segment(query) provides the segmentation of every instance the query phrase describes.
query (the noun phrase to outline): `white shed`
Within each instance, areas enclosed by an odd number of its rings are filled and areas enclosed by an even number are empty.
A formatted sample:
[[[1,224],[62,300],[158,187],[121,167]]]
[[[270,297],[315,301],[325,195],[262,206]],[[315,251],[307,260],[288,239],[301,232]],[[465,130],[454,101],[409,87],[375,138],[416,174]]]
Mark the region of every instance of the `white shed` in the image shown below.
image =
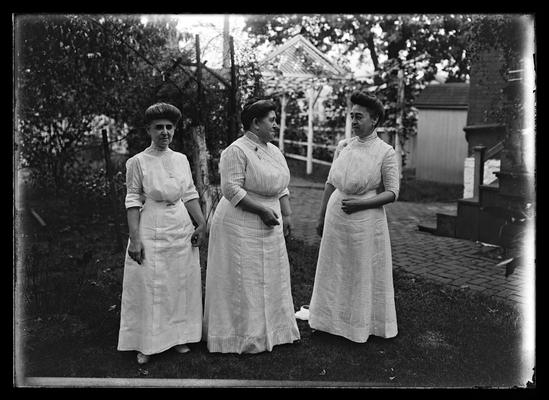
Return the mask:
[[[415,161],[416,173],[416,179],[443,183],[458,184],[463,184],[464,168],[464,161],[467,156],[468,146],[463,128],[466,126],[467,120],[469,83],[447,83],[445,84],[432,84],[426,87],[417,98],[414,105],[419,110],[418,118]]]

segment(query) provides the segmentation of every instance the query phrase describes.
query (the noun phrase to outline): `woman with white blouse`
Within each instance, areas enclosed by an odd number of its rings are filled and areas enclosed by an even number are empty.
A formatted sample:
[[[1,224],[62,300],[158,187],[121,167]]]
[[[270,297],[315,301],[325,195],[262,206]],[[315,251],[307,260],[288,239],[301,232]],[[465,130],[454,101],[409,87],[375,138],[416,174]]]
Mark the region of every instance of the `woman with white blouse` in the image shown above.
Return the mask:
[[[396,201],[399,193],[399,172],[395,150],[377,136],[376,127],[383,121],[384,109],[382,104],[375,96],[355,91],[351,97],[352,107],[351,113],[353,137],[343,140],[338,144],[324,190],[317,230],[321,241],[309,313],[309,324],[313,329],[345,337],[353,342],[365,343],[370,335],[388,338],[397,336],[397,324],[394,295],[390,238],[384,204]]]
[[[285,158],[277,147],[270,143],[278,129],[274,104],[267,100],[251,101],[244,107],[240,117],[246,133],[222,151],[220,159],[221,188],[223,196],[216,208],[211,225],[208,252],[203,327],[203,337],[210,352],[233,353],[256,353],[272,350],[273,346],[298,340],[300,336],[295,317],[290,282],[290,271],[284,236],[291,230],[291,212],[288,187],[290,175]]]
[[[151,146],[127,160],[126,178],[127,192],[125,201],[129,230],[129,241],[125,260],[118,351],[137,351],[137,360],[140,365],[149,361],[150,355],[162,352],[173,347],[180,353],[191,351],[186,344],[201,341],[202,291],[198,248],[206,238],[206,224],[198,200],[199,196],[194,185],[188,160],[184,154],[171,150],[168,146],[172,140],[175,127],[181,116],[179,109],[172,105],[158,102],[145,110],[145,128],[151,139]],[[198,225],[195,229],[191,216]]]

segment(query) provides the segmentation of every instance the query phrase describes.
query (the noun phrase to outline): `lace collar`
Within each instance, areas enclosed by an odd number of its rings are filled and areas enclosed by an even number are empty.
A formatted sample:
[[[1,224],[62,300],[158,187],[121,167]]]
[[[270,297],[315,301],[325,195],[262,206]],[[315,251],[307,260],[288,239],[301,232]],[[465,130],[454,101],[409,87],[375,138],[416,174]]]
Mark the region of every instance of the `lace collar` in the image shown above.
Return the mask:
[[[363,144],[372,142],[373,141],[378,138],[377,132],[374,130],[370,135],[363,139],[357,136],[356,137],[356,142],[359,143]]]

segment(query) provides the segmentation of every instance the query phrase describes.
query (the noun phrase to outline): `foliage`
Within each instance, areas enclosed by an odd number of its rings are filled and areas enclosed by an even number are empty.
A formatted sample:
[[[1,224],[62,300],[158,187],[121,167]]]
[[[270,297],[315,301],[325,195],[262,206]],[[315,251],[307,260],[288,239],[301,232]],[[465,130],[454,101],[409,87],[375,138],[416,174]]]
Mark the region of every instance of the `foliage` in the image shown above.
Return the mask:
[[[469,71],[469,63],[464,50],[466,39],[461,35],[462,31],[467,31],[473,17],[466,15],[378,15],[367,14],[289,15],[252,15],[246,21],[247,31],[256,37],[259,42],[269,41],[276,45],[297,34],[301,34],[324,53],[334,51],[343,57],[337,59],[344,65],[349,63],[347,56],[357,52],[360,61],[366,62],[367,56],[377,59],[383,56],[389,60],[404,57],[409,60],[425,53],[429,54],[431,62],[427,69],[432,74],[437,72],[439,62],[444,62],[440,67],[449,74],[449,80],[463,81]]]
[[[248,32],[255,37],[258,44],[268,41],[276,45],[297,34],[301,34],[323,52],[337,59],[340,65],[349,69],[351,56],[357,56],[360,61],[367,64],[370,58],[375,72],[367,79],[357,79],[335,80],[302,57],[302,64],[318,77],[314,82],[303,82],[297,87],[289,86],[289,93],[301,95],[299,87],[328,84],[334,89],[327,103],[327,113],[331,116],[327,126],[344,126],[347,97],[353,90],[368,90],[377,95],[386,106],[386,118],[385,127],[398,128],[402,144],[416,132],[417,111],[413,106],[414,100],[429,81],[433,80],[439,69],[448,74],[447,82],[467,80],[470,67],[466,50],[467,38],[464,34],[471,27],[472,17],[464,15],[394,15],[288,15],[250,16],[246,23]],[[399,69],[404,72],[404,108],[400,108],[398,93],[399,81],[397,75]],[[281,82],[269,82],[270,86],[279,87]],[[337,136],[332,133],[329,138],[333,141]]]
[[[115,16],[91,17],[84,15],[18,16],[15,29],[15,54],[17,62],[16,83],[17,94],[16,117],[22,164],[30,169],[38,180],[49,182],[57,189],[64,186],[68,167],[81,149],[95,139],[91,134],[95,117],[102,114],[115,121],[116,131],[121,132],[124,126],[129,126],[133,129],[140,126],[143,110],[154,99],[165,79],[157,70],[166,70],[171,61],[169,55],[175,54],[174,39],[175,25],[173,21],[145,25],[135,16],[119,17]],[[155,61],[156,67],[151,66],[144,58]]]
[[[502,55],[502,64],[499,72],[502,80],[509,81],[510,71],[520,69],[524,56],[526,26],[528,22],[516,15],[492,15],[490,16],[479,16],[475,17],[471,28],[467,33],[468,50],[473,62],[477,61],[483,52],[493,50]],[[497,107],[490,111],[490,119],[506,124],[508,135],[514,135],[517,130],[522,128],[524,122],[523,95],[524,88],[519,84],[508,84],[503,93]]]

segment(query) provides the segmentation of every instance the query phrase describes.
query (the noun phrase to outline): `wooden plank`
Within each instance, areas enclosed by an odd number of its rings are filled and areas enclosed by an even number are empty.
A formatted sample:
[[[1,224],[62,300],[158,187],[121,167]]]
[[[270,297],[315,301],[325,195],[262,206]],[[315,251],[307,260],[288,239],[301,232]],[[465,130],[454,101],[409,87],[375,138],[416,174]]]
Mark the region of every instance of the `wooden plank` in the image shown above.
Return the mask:
[[[335,150],[337,147],[336,145],[332,145],[324,144],[313,143],[312,145],[313,147],[326,148],[331,150]],[[309,144],[306,142],[295,141],[286,139],[285,138],[284,143],[285,143],[303,146],[307,146]]]
[[[305,161],[308,161],[307,157],[306,157],[299,155],[289,153],[285,153],[284,155],[289,158]],[[313,158],[312,161],[314,163],[331,166],[332,163],[330,162],[325,161],[316,159]]]
[[[151,378],[71,378],[30,377],[26,378],[19,378],[16,386],[21,387],[289,387],[293,386],[298,387],[383,387],[393,386],[389,383],[381,382],[359,382],[337,381],[310,381],[288,380],[248,380],[226,379],[173,379]]]

